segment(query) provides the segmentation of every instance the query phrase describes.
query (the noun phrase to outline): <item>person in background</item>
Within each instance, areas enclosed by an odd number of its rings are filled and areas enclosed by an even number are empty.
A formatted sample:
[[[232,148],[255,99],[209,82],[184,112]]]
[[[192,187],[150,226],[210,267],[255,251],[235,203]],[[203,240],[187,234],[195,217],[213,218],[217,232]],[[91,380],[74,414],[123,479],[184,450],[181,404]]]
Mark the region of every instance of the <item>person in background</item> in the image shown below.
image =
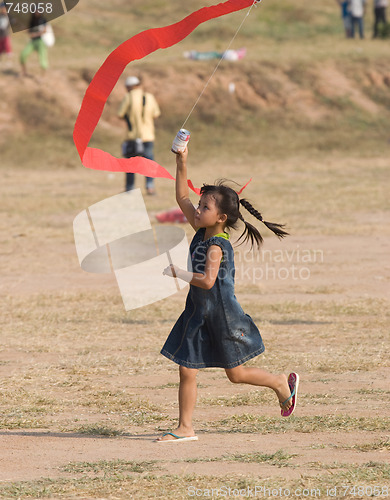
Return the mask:
[[[141,80],[136,76],[131,76],[126,79],[125,84],[127,92],[119,108],[118,116],[126,121],[128,130],[127,133],[127,138],[122,145],[122,157],[129,158],[136,156],[141,156],[154,161],[154,152],[155,130],[154,120],[160,116],[160,110],[157,102],[153,94],[144,91],[142,87]],[[134,189],[135,177],[135,173],[126,173],[126,191]],[[155,194],[154,179],[150,177],[146,177],[146,190],[147,194],[151,195]]]
[[[38,52],[39,62],[41,67],[44,72],[48,69],[48,61],[47,48],[41,36],[46,32],[47,22],[42,13],[34,12],[31,16],[29,28],[28,32],[30,37],[30,41],[22,51],[20,57],[20,61],[22,68],[22,76],[28,76],[26,66],[26,61],[30,54],[34,51]]]
[[[340,6],[341,10],[341,14],[343,22],[345,33],[346,38],[350,38],[351,36],[351,17],[349,9],[349,0],[337,0],[337,1]]]
[[[8,17],[7,12],[6,6],[4,2],[0,2],[0,56],[5,53],[9,57],[11,56],[12,52],[10,37],[10,25]]]
[[[359,35],[362,40],[364,37],[364,16],[365,12],[366,0],[350,0],[349,4],[349,8],[351,16],[351,38],[355,38],[355,27],[357,26],[359,30]]]
[[[386,10],[388,5],[388,0],[374,0],[374,17],[373,38],[377,38],[379,34],[379,26],[381,23],[385,25],[387,24],[386,14]]]

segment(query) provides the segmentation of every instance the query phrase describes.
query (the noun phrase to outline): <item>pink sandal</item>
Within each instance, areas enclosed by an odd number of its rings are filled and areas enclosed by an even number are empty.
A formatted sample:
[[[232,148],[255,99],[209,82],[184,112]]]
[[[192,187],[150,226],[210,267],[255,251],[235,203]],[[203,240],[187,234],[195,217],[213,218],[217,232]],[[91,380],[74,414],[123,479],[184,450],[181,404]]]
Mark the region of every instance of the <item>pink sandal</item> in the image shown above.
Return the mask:
[[[299,376],[297,373],[291,372],[288,378],[288,383],[291,393],[291,395],[280,405],[283,406],[291,399],[291,406],[286,410],[282,408],[281,411],[281,416],[286,417],[292,415],[295,409],[297,401],[297,397],[299,384]]]

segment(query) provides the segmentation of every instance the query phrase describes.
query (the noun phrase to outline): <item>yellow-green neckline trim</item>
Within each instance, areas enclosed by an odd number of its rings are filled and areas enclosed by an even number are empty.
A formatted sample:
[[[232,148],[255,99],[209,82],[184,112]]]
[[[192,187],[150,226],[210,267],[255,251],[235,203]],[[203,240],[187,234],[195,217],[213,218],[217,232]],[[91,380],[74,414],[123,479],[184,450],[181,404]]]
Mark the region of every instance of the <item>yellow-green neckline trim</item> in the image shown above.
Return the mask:
[[[217,237],[221,237],[227,240],[229,240],[230,236],[228,233],[224,232],[223,233],[219,233],[213,236]]]

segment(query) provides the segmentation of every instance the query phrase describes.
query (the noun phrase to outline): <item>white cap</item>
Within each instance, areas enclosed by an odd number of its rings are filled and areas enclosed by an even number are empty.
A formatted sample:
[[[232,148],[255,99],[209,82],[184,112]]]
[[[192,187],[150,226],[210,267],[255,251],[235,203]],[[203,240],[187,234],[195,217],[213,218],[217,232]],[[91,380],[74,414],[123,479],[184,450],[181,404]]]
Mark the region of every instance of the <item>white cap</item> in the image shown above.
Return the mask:
[[[130,76],[129,78],[128,76],[125,82],[125,86],[128,87],[136,86],[140,84],[140,81],[138,77],[134,76]]]

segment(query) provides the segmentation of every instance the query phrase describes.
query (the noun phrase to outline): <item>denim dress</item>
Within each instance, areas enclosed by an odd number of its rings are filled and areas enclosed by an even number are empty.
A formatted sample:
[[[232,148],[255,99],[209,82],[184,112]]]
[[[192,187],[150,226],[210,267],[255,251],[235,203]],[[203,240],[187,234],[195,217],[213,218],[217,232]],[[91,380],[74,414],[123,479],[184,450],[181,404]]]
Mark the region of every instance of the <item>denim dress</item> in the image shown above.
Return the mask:
[[[235,273],[233,248],[226,233],[223,237],[214,236],[204,241],[205,227],[197,231],[190,245],[190,257],[193,272],[204,274],[207,250],[212,245],[218,245],[222,250],[223,256],[215,283],[211,289],[207,290],[191,285],[186,301],[185,309],[173,327],[161,351],[163,355],[180,365],[193,369],[212,367],[233,368],[262,353],[265,349],[259,330],[249,315],[245,314],[234,294],[234,279]]]

